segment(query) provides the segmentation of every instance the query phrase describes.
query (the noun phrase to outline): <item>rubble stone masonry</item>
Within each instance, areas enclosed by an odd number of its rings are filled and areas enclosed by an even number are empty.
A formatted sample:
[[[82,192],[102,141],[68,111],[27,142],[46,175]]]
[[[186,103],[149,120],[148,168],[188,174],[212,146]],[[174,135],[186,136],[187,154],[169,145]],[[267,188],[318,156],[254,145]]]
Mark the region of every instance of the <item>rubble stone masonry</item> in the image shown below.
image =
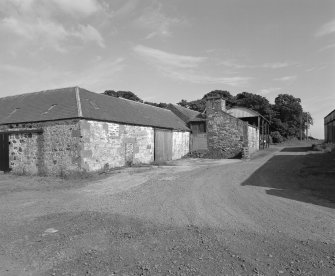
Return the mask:
[[[80,123],[83,145],[81,155],[82,156],[81,165],[82,169],[89,171],[93,171],[100,170],[104,168],[115,167],[120,167],[126,165],[142,163],[149,163],[154,161],[154,129],[150,127],[127,125],[106,122],[102,122],[86,120],[82,120]]]
[[[4,126],[0,126],[0,131],[9,131],[9,156],[10,168],[13,173],[20,174],[58,175],[70,171],[77,171],[80,167],[80,133],[78,120],[65,120],[58,121],[34,123],[14,124]],[[33,129],[41,129],[42,133],[28,132]],[[10,133],[18,130],[22,132],[14,133]]]
[[[247,122],[245,122],[230,115],[224,111],[217,107],[221,106],[215,103],[213,104],[207,104],[206,110],[207,116],[207,131],[208,149],[211,156],[219,158],[233,158],[241,155],[244,147],[248,147],[248,126]]]
[[[154,161],[154,128],[150,127],[119,124],[117,123],[104,122],[82,119],[67,120],[5,125],[0,126],[0,131],[9,133],[9,165],[12,172],[16,174],[49,175],[64,175],[74,172],[86,171],[88,172],[134,164],[145,163],[150,163]],[[185,155],[189,152],[189,132],[185,132],[173,131],[173,145],[172,143],[173,154],[172,159],[178,159]]]

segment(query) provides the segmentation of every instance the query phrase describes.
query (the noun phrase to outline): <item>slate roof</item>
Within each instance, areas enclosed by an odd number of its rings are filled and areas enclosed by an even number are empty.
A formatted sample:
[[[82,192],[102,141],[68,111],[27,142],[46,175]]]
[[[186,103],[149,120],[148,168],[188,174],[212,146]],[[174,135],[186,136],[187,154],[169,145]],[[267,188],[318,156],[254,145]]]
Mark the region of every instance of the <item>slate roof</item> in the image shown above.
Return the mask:
[[[191,109],[180,106],[181,105],[170,104],[169,107],[169,109],[173,112],[186,123],[200,121],[206,121],[205,117],[206,116],[201,113],[197,111],[191,110]]]
[[[57,89],[0,98],[0,125],[16,123],[38,122],[77,118],[81,118],[104,121],[136,125],[157,127],[162,128],[189,131],[185,123],[171,111],[166,109],[156,107],[132,101],[96,93],[77,87],[71,87],[67,88]]]

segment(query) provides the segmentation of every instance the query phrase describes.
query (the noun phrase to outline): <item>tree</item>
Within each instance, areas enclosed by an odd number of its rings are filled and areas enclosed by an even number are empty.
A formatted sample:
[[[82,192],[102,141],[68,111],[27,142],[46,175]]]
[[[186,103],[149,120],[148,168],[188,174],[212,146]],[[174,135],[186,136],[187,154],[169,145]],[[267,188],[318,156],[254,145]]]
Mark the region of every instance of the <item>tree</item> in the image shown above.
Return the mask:
[[[225,99],[226,101],[226,105],[228,106],[232,106],[234,101],[234,97],[231,95],[229,91],[221,90],[214,90],[207,93],[200,99],[192,101],[188,101],[184,99],[183,99],[179,102],[177,104],[190,109],[200,112],[204,112],[206,108],[206,98],[209,97],[220,97]]]
[[[218,97],[222,98],[226,100],[226,104],[228,107],[232,107],[230,106],[234,105],[235,99],[230,93],[229,91],[223,90],[214,90],[208,93],[203,96],[202,100],[206,100],[207,97]]]
[[[234,102],[234,106],[240,106],[244,107],[249,108],[256,111],[270,121],[272,120],[272,119],[275,115],[268,100],[264,97],[259,95],[247,92],[243,92],[236,95],[235,98]]]
[[[138,97],[137,95],[130,91],[117,91],[117,92],[113,90],[106,90],[103,94],[110,96],[116,97],[118,98],[122,98],[138,102],[142,102],[143,104],[143,100]]]
[[[275,99],[275,104],[273,108],[276,114],[277,123],[272,126],[272,131],[276,127],[281,126],[278,130],[282,136],[287,137],[285,138],[292,137],[299,137],[301,132],[303,128],[303,110],[301,104],[301,99],[288,94],[279,94]]]
[[[158,104],[153,102],[149,102],[145,101],[144,103],[150,105],[158,107],[167,109],[168,108],[168,104],[167,103],[163,103],[161,102]]]

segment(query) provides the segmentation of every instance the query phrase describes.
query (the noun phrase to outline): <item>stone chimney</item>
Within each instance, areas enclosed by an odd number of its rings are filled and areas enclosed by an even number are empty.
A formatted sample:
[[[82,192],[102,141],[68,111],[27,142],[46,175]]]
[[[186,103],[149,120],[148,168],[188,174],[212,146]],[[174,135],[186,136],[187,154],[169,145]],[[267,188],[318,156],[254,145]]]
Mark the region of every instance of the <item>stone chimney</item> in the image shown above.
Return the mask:
[[[207,112],[213,112],[222,111],[226,112],[226,100],[222,98],[219,96],[216,96],[212,97],[206,97],[206,108]]]

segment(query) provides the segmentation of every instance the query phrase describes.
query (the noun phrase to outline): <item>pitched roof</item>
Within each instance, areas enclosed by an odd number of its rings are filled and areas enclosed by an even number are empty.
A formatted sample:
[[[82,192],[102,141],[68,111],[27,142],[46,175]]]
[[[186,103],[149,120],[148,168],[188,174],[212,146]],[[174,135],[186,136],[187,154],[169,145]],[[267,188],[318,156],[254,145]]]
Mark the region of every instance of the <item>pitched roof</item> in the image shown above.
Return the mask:
[[[239,106],[235,106],[227,110],[227,113],[237,118],[241,118],[256,117],[261,117],[265,120],[268,121],[268,120],[264,118],[261,114],[254,110],[249,108]]]
[[[114,122],[128,124],[148,126],[180,130],[189,130],[182,120],[169,110],[156,107],[132,101],[91,92],[82,88],[74,87],[44,91],[0,98],[0,125],[14,123],[21,123],[47,121],[75,118],[81,118]]]
[[[186,123],[198,121],[205,121],[205,117],[200,112],[192,110],[191,109],[180,106],[181,105],[170,104],[169,107],[170,110],[174,113]]]

